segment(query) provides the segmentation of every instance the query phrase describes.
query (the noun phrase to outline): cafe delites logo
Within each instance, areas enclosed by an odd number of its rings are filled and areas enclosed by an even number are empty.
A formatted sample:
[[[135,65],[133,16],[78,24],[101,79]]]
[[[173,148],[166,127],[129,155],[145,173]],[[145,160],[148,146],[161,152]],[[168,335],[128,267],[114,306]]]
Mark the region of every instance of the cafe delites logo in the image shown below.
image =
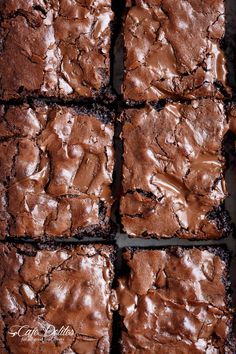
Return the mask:
[[[55,339],[55,337],[59,338],[68,337],[72,337],[76,334],[71,326],[63,326],[59,328],[57,328],[53,325],[46,323],[42,323],[44,324],[40,324],[36,327],[33,327],[29,325],[26,324],[22,325],[14,325],[10,327],[8,331],[8,336],[18,338],[22,341],[49,341]]]

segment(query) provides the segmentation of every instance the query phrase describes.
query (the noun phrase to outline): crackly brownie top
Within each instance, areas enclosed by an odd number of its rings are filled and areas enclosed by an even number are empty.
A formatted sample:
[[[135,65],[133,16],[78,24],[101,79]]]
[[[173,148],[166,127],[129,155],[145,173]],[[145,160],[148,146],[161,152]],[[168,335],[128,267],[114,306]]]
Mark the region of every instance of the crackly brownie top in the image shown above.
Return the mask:
[[[125,229],[130,235],[139,235],[143,233],[167,237],[177,234],[183,237],[215,237],[219,233],[213,220],[206,218],[207,214],[221,203],[225,196],[225,182],[223,176],[224,159],[221,155],[222,140],[228,128],[224,111],[223,104],[209,99],[204,99],[199,101],[193,101],[189,104],[167,103],[163,109],[157,110],[149,105],[142,109],[130,109],[126,110],[123,117],[124,121],[123,129],[124,149],[123,183],[124,195],[121,202],[122,221]]]
[[[70,235],[75,233],[77,229],[92,225],[99,224],[100,207],[104,206],[103,211],[105,218],[110,213],[111,197],[110,185],[112,181],[113,163],[113,125],[107,121],[106,111],[100,113],[100,118],[94,113],[84,113],[72,108],[57,106],[38,106],[32,107],[25,105],[17,107],[1,107],[0,128],[0,155],[2,163],[0,172],[1,200],[1,234],[7,233],[11,235]]]
[[[52,0],[48,1],[38,0],[0,0],[1,25],[0,34],[1,41],[0,58],[0,95],[3,99],[16,98],[25,94],[39,94],[53,96],[80,96],[91,97],[109,83],[109,71],[110,63],[109,58],[111,30],[110,23],[113,17],[110,0]]]
[[[122,344],[123,353],[145,353],[149,354],[158,353],[162,354],[173,353],[193,354],[208,353],[226,353],[226,343],[232,319],[230,310],[227,306],[226,296],[227,292],[224,283],[227,271],[225,262],[218,256],[207,250],[196,249],[186,250],[178,248],[171,250],[145,250],[133,252],[129,251],[125,253],[125,259],[130,272],[119,279],[118,298],[120,305],[120,313],[123,319]]]
[[[203,1],[195,0],[127,0],[127,13],[124,25],[124,38],[126,55],[125,62],[125,74],[123,90],[125,99],[133,101],[152,101],[167,97],[193,99],[199,97],[222,96],[220,88],[226,89],[226,74],[225,59],[220,46],[220,41],[224,34],[224,0],[207,0]]]
[[[0,273],[1,281],[0,289],[1,293],[0,316],[0,350],[2,354],[8,353],[17,354],[39,352],[60,354],[83,353],[109,353],[110,342],[111,338],[112,312],[116,305],[116,300],[111,287],[113,279],[113,266],[110,258],[113,251],[112,247],[99,245],[91,246],[60,247],[38,250],[30,246],[5,245],[0,245],[1,255]],[[30,329],[35,331],[30,337],[29,333]],[[60,331],[57,335],[54,330]]]

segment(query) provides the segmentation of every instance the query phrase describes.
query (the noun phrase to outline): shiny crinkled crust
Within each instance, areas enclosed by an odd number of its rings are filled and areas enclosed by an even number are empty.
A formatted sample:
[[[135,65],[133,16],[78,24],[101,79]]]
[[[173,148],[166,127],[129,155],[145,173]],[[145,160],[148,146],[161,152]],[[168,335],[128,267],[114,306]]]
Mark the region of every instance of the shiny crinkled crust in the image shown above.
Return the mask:
[[[120,305],[120,313],[122,320],[122,353],[171,354],[181,353],[186,354],[192,353],[196,354],[217,353],[233,353],[230,343],[232,322],[232,311],[227,299],[229,292],[227,281],[227,265],[221,255],[225,252],[221,250],[215,251],[199,248],[188,249],[178,248],[159,250],[129,250],[124,253],[124,259],[129,271],[120,278],[117,292]]]
[[[0,232],[1,238],[9,237],[26,237],[38,239],[66,236],[64,237],[76,236],[81,237],[88,234],[92,236],[108,236],[110,229],[110,217],[112,201],[111,190],[112,176],[114,164],[113,139],[114,129],[112,121],[108,119],[105,109],[99,113],[56,105],[35,104],[31,106],[25,104],[21,106],[2,106],[0,117],[0,157],[1,161],[0,182],[1,197],[0,204]]]
[[[226,83],[226,68],[225,57],[219,43],[224,36],[225,26],[225,9],[223,0],[207,0],[203,1],[193,0],[136,0],[132,1],[126,0],[127,12],[124,23],[125,71],[123,90],[124,99],[128,101],[155,101],[166,98],[179,99],[177,98],[192,99],[203,97],[216,97],[220,98],[231,93]]]
[[[0,249],[1,253],[0,274],[1,281],[0,288],[1,295],[0,310],[0,354],[47,353],[60,354],[81,353],[108,354],[110,349],[112,325],[112,313],[116,306],[116,298],[111,288],[114,275],[112,262],[113,248],[109,246],[96,245],[92,246],[81,246],[45,247],[41,249],[29,245],[1,244]],[[39,330],[39,335],[35,332],[28,338],[26,329]],[[52,328],[61,331],[57,336]]]
[[[228,129],[228,125],[224,111],[223,103],[208,99],[192,101],[188,104],[176,103],[168,103],[161,109],[157,110],[151,106],[139,109],[129,109],[125,110],[122,117],[123,121],[122,137],[124,142],[123,187],[120,209],[124,229],[130,236],[161,237],[171,237],[175,235],[184,238],[220,238],[229,227],[226,213],[220,210],[215,212],[223,201],[227,193],[225,185],[224,174],[225,162],[221,152],[223,139]]]
[[[76,1],[70,0],[51,0],[47,1],[37,0],[0,0],[0,12],[1,16],[0,33],[1,44],[0,67],[0,97],[5,100],[30,95],[54,96],[66,98],[95,97],[107,90],[110,79],[110,61],[111,23],[113,19],[113,13],[111,9],[111,0],[94,0],[86,1],[80,0]]]

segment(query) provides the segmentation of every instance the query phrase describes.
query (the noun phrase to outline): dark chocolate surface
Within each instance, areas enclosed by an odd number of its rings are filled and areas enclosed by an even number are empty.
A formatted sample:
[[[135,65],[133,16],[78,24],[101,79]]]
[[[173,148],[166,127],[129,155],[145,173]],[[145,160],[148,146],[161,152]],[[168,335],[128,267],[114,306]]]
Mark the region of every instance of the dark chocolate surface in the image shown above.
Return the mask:
[[[121,344],[123,353],[170,354],[180,353],[187,354],[192,353],[197,354],[204,353],[233,353],[233,348],[228,347],[228,340],[230,336],[232,321],[232,312],[228,305],[227,274],[227,266],[221,257],[209,251],[195,248],[190,250],[177,248],[166,250],[146,250],[128,251],[123,255],[128,268],[128,274],[123,275],[119,280],[118,297],[123,327]]]
[[[236,261],[235,252],[236,248],[235,239],[231,235],[227,234],[228,237],[222,241],[207,240],[203,241],[204,242],[199,241],[195,242],[182,239],[178,239],[174,238],[166,240],[165,239],[159,240],[155,239],[133,238],[128,238],[126,234],[122,234],[118,233],[117,236],[117,242],[120,248],[127,246],[143,246],[147,247],[154,246],[159,246],[182,245],[186,245],[190,246],[195,245],[220,245],[223,241],[229,247],[234,255],[232,260],[231,271],[231,278],[233,283],[234,289],[234,302],[236,305],[236,284],[235,271]],[[24,44],[22,48],[17,49],[17,53],[16,58],[13,53],[14,62],[16,66],[14,69],[10,68],[9,73],[10,81],[13,75],[11,71],[17,70],[15,71],[19,73],[15,75],[15,79],[25,80],[26,84],[20,86],[20,84],[13,84],[16,85],[13,91],[14,97],[17,98],[20,96],[24,96],[29,94],[32,95],[33,91],[28,90],[27,85],[35,87],[34,80],[31,75],[29,76],[27,69],[29,66],[29,61],[33,58],[33,63],[36,59],[35,65],[32,65],[31,72],[36,72],[36,65],[38,65],[37,59],[34,55],[28,54],[30,60],[26,59],[23,59],[23,55],[20,54],[25,51]],[[233,151],[234,157],[230,164],[230,169],[228,172],[228,183],[227,188],[230,193],[230,197],[226,199],[226,207],[230,212],[234,222],[236,221],[235,217],[236,215],[235,202],[236,194],[235,190],[236,182],[236,174],[235,151]],[[191,86],[191,89],[196,90],[193,95],[198,94],[195,92],[205,92],[204,95],[209,95],[216,94],[216,96],[221,97],[224,90],[223,88],[225,84],[225,81],[221,86],[221,83],[215,82],[214,85],[211,81],[211,83],[200,83],[200,87]],[[36,4],[36,8],[33,13],[39,12],[39,16],[42,8],[46,3],[46,1],[33,1],[12,1],[10,0],[6,1],[0,0],[0,7],[6,4],[10,4],[10,6],[17,4],[22,8],[29,5]],[[234,0],[225,1],[226,9],[228,6],[228,18],[226,17],[227,22],[231,21],[230,29],[232,29],[235,24],[235,8]],[[69,98],[80,97],[80,93],[74,91],[70,93],[70,88],[63,82],[62,88],[57,88],[57,94],[64,98]],[[80,347],[76,348],[78,352],[83,349],[86,354],[89,350],[93,353],[94,346],[93,348],[94,341],[92,341],[92,346],[88,348],[90,345],[87,338],[83,337],[81,342],[80,340]],[[213,70],[216,64],[215,65],[216,56],[211,56],[207,58],[207,65],[213,65],[207,67],[207,72],[204,74],[213,79]],[[1,201],[3,206],[3,209],[0,215],[0,221],[1,225],[5,225],[6,219],[6,208],[8,205],[8,198],[3,197]],[[8,65],[12,60],[10,55],[11,53],[11,42],[9,42],[9,55],[6,56],[4,60],[4,72],[8,70]],[[49,349],[45,352],[57,353],[57,338],[54,344],[48,347],[46,343],[43,344]],[[42,346],[35,348],[35,345],[32,345],[30,351],[26,348],[26,353],[29,354],[30,352],[35,353],[38,351],[42,351]],[[45,71],[45,76],[49,85],[51,79],[53,84],[53,74],[51,78],[51,68],[50,67],[47,74]],[[23,38],[21,44],[27,41],[30,45],[32,36],[27,38],[27,30],[24,35],[22,30]],[[222,25],[222,28],[220,30],[222,34],[224,30],[224,26],[223,24],[224,20],[222,15],[220,15],[220,19],[217,19],[217,23]],[[189,81],[185,78],[181,78],[181,85],[180,89],[182,89],[185,84],[189,84],[190,81],[191,83],[192,77]],[[220,70],[223,68],[225,71],[224,64],[225,63],[221,64],[220,62],[222,58],[222,53],[218,54],[219,62],[218,62]],[[114,341],[114,347],[112,353],[118,354],[118,341]],[[233,50],[233,43],[232,42],[229,49],[230,55],[235,57],[236,50]],[[113,57],[113,65],[115,60],[121,62],[121,51],[117,54],[117,52],[114,59]],[[83,92],[84,90],[87,91],[88,84],[83,82],[82,85],[82,89],[79,85],[79,91]],[[171,97],[176,99],[180,96],[179,92],[176,96],[176,92],[167,92],[167,95],[171,94]],[[100,214],[103,220],[104,213],[103,204],[99,203]],[[47,93],[44,92],[40,95],[55,95],[56,91],[52,93],[48,87],[47,89]],[[92,234],[99,237],[100,233],[92,226],[90,232],[92,229]],[[201,72],[201,64],[197,69],[198,75],[196,79],[202,80],[204,78],[200,75],[199,77],[199,72]],[[20,17],[25,17],[25,12],[22,13],[17,11],[17,13],[13,16]],[[9,17],[8,14],[4,20],[6,19],[10,24],[12,19],[14,21],[11,14]],[[103,76],[102,83],[105,83],[109,81],[104,79],[104,78],[108,72],[103,72]],[[198,37],[199,33],[197,33],[199,25],[196,30],[194,26],[194,36]],[[2,97],[7,100],[9,95],[13,94],[6,91],[5,92],[6,96]],[[182,2],[178,2],[178,4],[173,4],[172,7],[176,12],[177,6]],[[66,350],[63,354],[72,354],[71,349]],[[215,218],[211,221],[214,230],[216,224],[215,222]],[[14,38],[17,38],[16,43],[18,44],[20,41],[20,36],[19,38],[14,34]],[[141,44],[144,39],[145,34],[143,34],[139,41]],[[34,47],[40,48],[43,44],[36,41],[38,45]],[[199,5],[201,3],[201,6],[206,6],[204,2],[198,2],[194,1]],[[3,186],[4,193],[7,188],[7,184],[5,182]],[[92,88],[92,94],[90,94],[95,96],[97,91]],[[233,127],[233,120],[231,120],[230,125],[231,129],[235,131]],[[57,222],[62,219],[59,213],[57,217]],[[2,139],[5,141],[1,141],[1,143],[11,139],[10,137]],[[20,78],[22,72],[26,76],[24,79]],[[234,80],[232,79],[235,73],[231,72],[230,79]],[[5,81],[5,85],[9,85],[10,89],[11,91],[12,87],[10,87],[9,82]],[[14,123],[14,129],[17,128],[17,120]],[[187,350],[187,353],[194,352],[191,346],[191,350]],[[86,1],[86,6],[90,5],[91,1]],[[179,349],[178,346],[174,354],[179,353]],[[9,31],[2,28],[2,32],[6,33]],[[31,14],[27,17],[31,23]],[[32,31],[30,27],[35,28],[30,23],[29,31]],[[15,353],[21,353],[17,350],[19,346],[14,346],[17,348]],[[235,349],[227,352],[231,353],[235,353]],[[121,0],[117,7],[121,7],[122,0]],[[149,198],[153,194],[149,193],[146,196]],[[166,352],[171,353],[170,347],[167,347],[168,351]],[[70,1],[65,1],[64,4],[68,5]],[[133,94],[134,90],[130,88],[130,93]],[[25,128],[31,130],[26,123]],[[217,217],[219,216],[218,212],[213,214]],[[33,93],[37,96],[38,94],[37,90]],[[56,199],[61,201],[61,197],[56,197]],[[21,66],[19,69],[18,65],[18,59]],[[232,60],[233,65],[235,65],[235,59]],[[195,75],[195,73],[190,72],[189,75]],[[218,39],[216,39],[217,44],[216,46],[218,49]],[[37,72],[37,77],[40,78],[41,76]],[[7,232],[9,229],[9,224],[7,224]],[[115,73],[114,75],[115,81],[117,78]],[[74,195],[70,195],[70,201],[73,196]],[[17,138],[17,133],[14,137],[14,139]],[[102,221],[103,227],[107,228],[106,227]],[[37,4],[40,4],[42,7],[38,6],[37,8]],[[161,94],[166,94],[166,92],[161,92]],[[50,214],[50,216],[54,217],[54,214]],[[0,334],[1,332],[1,322],[0,324]],[[14,167],[12,172],[15,174]],[[89,70],[89,74],[91,71],[91,66]],[[12,226],[14,226],[14,217]],[[137,328],[139,327],[139,323],[137,323]],[[54,2],[56,5],[57,1],[55,0]],[[13,35],[9,33],[9,37]],[[192,53],[196,53],[195,49]],[[8,216],[12,218],[12,214]],[[84,339],[86,343],[84,347]],[[101,350],[105,350],[103,346]],[[188,45],[192,46],[193,45],[188,43]],[[195,85],[195,80],[192,84]],[[119,81],[116,85],[119,86]],[[77,220],[79,215],[76,215]],[[80,38],[84,36],[81,34]],[[22,125],[20,129],[24,128]],[[110,203],[106,201],[105,204]],[[80,212],[79,217],[82,216]],[[90,229],[85,227],[88,231]],[[114,1],[113,4],[118,2]],[[183,74],[187,77],[186,73]],[[98,229],[101,230],[99,225]],[[232,35],[230,39],[232,41]],[[98,91],[98,95],[101,93]],[[22,122],[20,118],[19,125],[21,121]],[[5,155],[3,159],[6,159]],[[50,263],[51,261],[50,257],[49,259]],[[186,5],[187,1],[184,2]],[[12,201],[14,198],[13,194]],[[50,5],[52,2],[50,0]],[[77,0],[76,4],[79,2]],[[213,17],[215,14],[213,12]],[[208,47],[209,50],[212,49]],[[88,63],[86,61],[86,66]],[[36,87],[38,84],[36,82]],[[26,153],[24,151],[23,155]],[[76,199],[78,196],[76,194]],[[220,232],[221,235],[222,228]],[[73,349],[75,352],[75,347]],[[211,2],[214,4],[214,1]],[[234,9],[234,12],[231,10]],[[190,55],[190,52],[187,53]],[[35,68],[35,71],[32,69]],[[77,71],[76,73],[78,78]],[[91,74],[88,76],[91,77]],[[62,4],[62,0],[60,3]],[[228,4],[232,3],[232,5]],[[0,10],[1,16],[2,14]],[[189,93],[189,97],[191,96]],[[0,166],[0,170],[2,169]],[[6,342],[4,338],[5,344]],[[1,74],[1,67],[0,72]],[[1,77],[0,82],[1,84]],[[217,234],[218,236],[218,229]],[[151,21],[148,22],[151,23]],[[138,51],[138,45],[137,48]],[[94,63],[91,64],[94,65]],[[186,88],[189,89],[189,87]]]
[[[113,145],[113,134],[114,130],[112,122],[102,122],[102,112],[100,118],[93,113],[84,113],[68,107],[43,105],[31,107],[26,104],[21,106],[1,107],[0,126],[0,149],[1,169],[0,173],[1,203],[0,233],[2,239],[6,236],[24,236],[32,238],[81,235],[85,232],[93,233],[96,229],[97,235],[109,232],[109,220],[111,211],[112,199],[110,185],[112,181],[112,175],[114,162]]]
[[[1,294],[0,311],[0,350],[1,354],[9,353],[14,354],[39,353],[68,354],[75,353],[86,354],[91,353],[109,354],[111,342],[112,313],[116,306],[116,298],[111,286],[114,274],[111,258],[114,249],[110,246],[100,246],[102,245],[48,248],[40,250],[32,246],[0,244],[1,255],[0,272],[1,279],[0,290]],[[39,334],[35,332],[29,336],[29,330],[38,330]],[[54,333],[64,328],[59,334]]]
[[[220,42],[224,36],[225,28],[225,9],[223,0],[207,0],[203,1],[193,0],[154,0],[126,0],[127,10],[124,23],[125,71],[123,89],[124,99],[130,101],[157,101],[164,98],[177,98],[193,99],[201,97],[215,97],[222,98],[228,89],[226,83],[226,60],[220,45]]]
[[[110,0],[91,0],[87,1],[81,0],[77,1],[69,0],[51,0],[46,2],[41,0],[0,0],[0,38],[1,42],[0,55],[0,97],[5,100],[29,95],[55,96],[64,98],[87,97],[94,97],[101,93],[108,86],[110,78],[110,62],[111,22],[113,18]]]
[[[224,108],[222,103],[208,99],[204,99],[187,104],[175,103],[167,103],[163,109],[157,110],[150,106],[139,109],[127,109],[122,117],[124,121],[122,134],[124,143],[123,192],[120,209],[124,231],[133,236],[171,237],[175,235],[184,238],[217,238],[222,236],[223,229],[219,229],[219,223],[212,217],[208,217],[208,214],[220,205],[227,194],[223,175],[225,162],[221,153],[222,141],[228,129]]]

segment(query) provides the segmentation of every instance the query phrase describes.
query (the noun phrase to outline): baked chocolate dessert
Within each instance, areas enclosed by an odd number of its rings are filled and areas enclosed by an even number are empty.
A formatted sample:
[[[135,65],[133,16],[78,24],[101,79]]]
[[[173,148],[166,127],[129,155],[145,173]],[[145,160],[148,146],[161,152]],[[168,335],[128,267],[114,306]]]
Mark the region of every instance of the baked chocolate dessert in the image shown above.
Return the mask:
[[[100,95],[102,96],[109,86],[110,76],[110,55],[111,33],[111,23],[113,19],[113,13],[111,9],[111,0],[74,1],[68,0],[51,0],[47,1],[37,0],[0,0],[0,39],[1,43],[0,54],[0,97],[5,100],[27,96],[53,96],[67,99],[76,98],[94,98]]]
[[[123,121],[124,160],[123,169],[123,195],[121,202],[120,209],[124,231],[132,236],[157,237],[171,237],[175,235],[182,238],[208,239],[221,237],[229,227],[226,213],[219,208],[227,193],[225,185],[224,174],[225,161],[221,153],[223,138],[228,129],[228,125],[222,103],[210,99],[194,100],[189,103],[167,103],[164,108],[158,110],[151,106],[139,109],[129,109],[125,110],[122,117]]]
[[[84,353],[97,353],[106,354],[110,352],[112,329],[112,312],[117,306],[115,294],[111,288],[114,275],[112,260],[113,250],[111,246],[96,245],[92,246],[76,246],[50,247],[39,249],[29,245],[1,244],[0,249],[1,254],[0,275],[1,279],[0,290],[1,294],[0,311],[0,354],[51,353],[55,354]]]
[[[124,23],[125,73],[124,77],[123,92],[125,100],[137,102],[144,101],[157,101],[164,98],[183,99],[192,99],[206,97],[216,97],[220,98],[231,93],[226,83],[226,72],[225,57],[221,49],[220,42],[224,36],[225,28],[225,9],[223,0],[207,0],[203,1],[193,0],[126,0],[127,12]]]
[[[124,274],[119,280],[118,297],[120,304],[120,313],[122,320],[122,353],[143,353],[147,354],[188,353],[200,354],[211,353],[234,353],[231,339],[232,313],[230,306],[227,274],[228,270],[227,257],[222,249],[215,250],[192,248],[194,249],[172,248],[160,250],[130,250],[124,253],[124,257],[128,270],[128,274]]]
[[[114,161],[113,144],[113,138],[114,128],[112,122],[113,114],[104,108],[96,111],[55,105],[39,105],[30,106],[26,104],[20,106],[2,106],[0,114],[0,158],[1,162],[0,179],[1,200],[0,205],[0,238],[11,237],[25,237],[41,239],[48,237],[74,236],[81,237],[86,235],[95,236],[107,236],[111,230],[110,218],[112,202],[111,187]]]

